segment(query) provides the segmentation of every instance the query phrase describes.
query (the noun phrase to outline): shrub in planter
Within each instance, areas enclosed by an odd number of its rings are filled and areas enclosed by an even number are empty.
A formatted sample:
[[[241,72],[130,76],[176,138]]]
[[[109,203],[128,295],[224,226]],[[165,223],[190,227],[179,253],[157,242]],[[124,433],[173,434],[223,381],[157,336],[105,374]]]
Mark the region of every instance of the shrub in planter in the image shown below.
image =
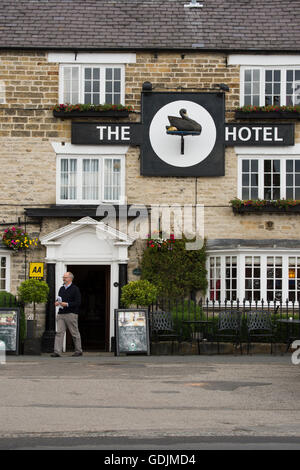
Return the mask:
[[[129,283],[122,288],[121,302],[124,307],[128,308],[132,305],[143,307],[147,307],[156,301],[158,291],[156,287],[147,280],[140,280],[136,281],[133,281]]]
[[[18,294],[20,299],[24,304],[29,303],[33,303],[34,328],[34,338],[36,335],[36,320],[37,322],[36,313],[36,304],[42,303],[46,303],[48,299],[49,292],[49,288],[48,284],[44,281],[39,280],[35,279],[29,279],[22,282],[18,289]]]

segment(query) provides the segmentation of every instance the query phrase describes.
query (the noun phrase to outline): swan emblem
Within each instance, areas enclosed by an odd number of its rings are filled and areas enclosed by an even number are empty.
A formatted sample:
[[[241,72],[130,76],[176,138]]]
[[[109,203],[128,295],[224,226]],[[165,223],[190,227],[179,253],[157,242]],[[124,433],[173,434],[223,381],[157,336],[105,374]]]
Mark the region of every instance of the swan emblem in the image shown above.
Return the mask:
[[[168,116],[169,122],[170,122],[170,126],[166,126],[167,130],[167,131],[171,132],[173,131],[190,132],[194,132],[201,133],[202,129],[202,126],[197,122],[188,117],[186,109],[180,109],[179,113],[181,117],[172,116]]]

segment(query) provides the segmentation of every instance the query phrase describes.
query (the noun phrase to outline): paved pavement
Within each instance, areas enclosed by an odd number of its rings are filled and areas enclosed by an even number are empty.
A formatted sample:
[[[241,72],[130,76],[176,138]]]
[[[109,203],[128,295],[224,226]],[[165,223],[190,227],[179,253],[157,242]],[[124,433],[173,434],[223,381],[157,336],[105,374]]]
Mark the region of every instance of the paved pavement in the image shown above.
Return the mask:
[[[89,354],[74,359],[69,353],[60,358],[52,358],[48,355],[36,356],[8,356],[5,364],[0,366],[0,449],[115,449],[259,449],[266,448],[299,449],[300,438],[300,366],[292,363],[290,354],[279,356],[264,355],[222,356],[128,356],[116,357],[110,354]]]

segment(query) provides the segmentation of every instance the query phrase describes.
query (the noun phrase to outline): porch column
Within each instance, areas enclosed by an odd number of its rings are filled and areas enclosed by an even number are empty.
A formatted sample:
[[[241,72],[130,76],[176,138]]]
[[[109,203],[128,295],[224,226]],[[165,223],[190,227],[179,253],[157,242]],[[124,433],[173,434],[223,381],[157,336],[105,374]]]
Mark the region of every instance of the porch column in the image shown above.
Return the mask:
[[[120,309],[120,304],[122,287],[128,283],[128,275],[127,271],[128,265],[126,264],[119,264],[119,295],[118,306]]]
[[[55,264],[50,262],[47,266],[47,277],[46,281],[50,289],[49,294],[49,298],[46,307],[46,321],[45,330],[42,337],[42,352],[47,353],[53,352],[55,335],[56,325],[56,315],[55,300],[56,296],[55,287]]]

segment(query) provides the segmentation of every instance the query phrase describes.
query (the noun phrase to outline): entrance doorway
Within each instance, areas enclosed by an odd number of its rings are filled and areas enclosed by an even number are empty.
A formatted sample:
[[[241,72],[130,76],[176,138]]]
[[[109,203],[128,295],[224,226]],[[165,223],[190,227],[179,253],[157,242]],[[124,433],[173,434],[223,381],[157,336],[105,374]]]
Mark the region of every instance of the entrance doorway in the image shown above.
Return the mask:
[[[74,274],[74,283],[79,287],[82,297],[82,301],[78,320],[82,343],[83,351],[109,351],[109,323],[110,301],[110,266],[94,265],[68,265],[66,269]],[[67,331],[66,344],[67,351],[73,350],[73,342],[70,334]]]

